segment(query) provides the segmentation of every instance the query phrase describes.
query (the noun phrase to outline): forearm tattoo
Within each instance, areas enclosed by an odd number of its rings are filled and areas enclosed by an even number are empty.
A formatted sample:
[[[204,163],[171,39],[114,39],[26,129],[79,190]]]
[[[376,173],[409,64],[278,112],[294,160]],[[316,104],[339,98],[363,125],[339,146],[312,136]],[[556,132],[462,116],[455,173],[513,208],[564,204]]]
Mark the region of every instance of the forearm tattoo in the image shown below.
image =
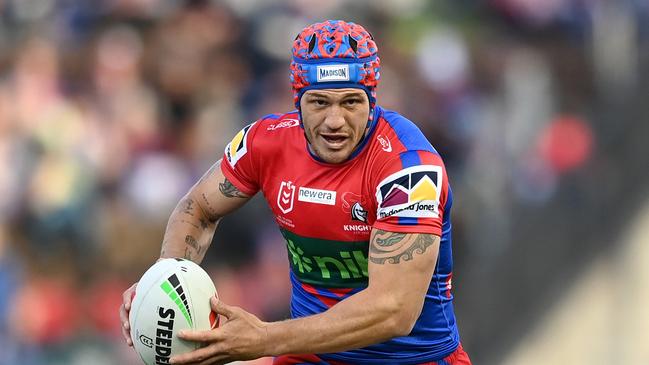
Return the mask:
[[[191,251],[190,247],[186,247],[185,250],[183,257],[183,258],[188,260],[193,261],[195,257],[192,255],[192,251]]]
[[[201,196],[204,204],[203,206],[209,216],[208,218],[213,222],[215,222],[222,218],[219,214],[217,214],[215,210],[205,193],[202,193]],[[200,222],[203,223],[205,222]]]
[[[194,249],[188,245],[185,248],[184,253],[182,257],[189,260],[193,261],[197,256],[193,255],[194,252],[199,253]],[[163,241],[162,248],[160,253],[160,257],[163,258],[167,257],[168,252],[167,251],[167,241]],[[176,256],[178,255],[174,255],[174,257]]]
[[[186,235],[185,239],[185,243],[189,246],[199,255],[202,253],[204,247],[192,236],[190,235]]]
[[[234,197],[241,198],[246,198],[248,197],[241,192],[226,178],[225,178],[223,183],[219,183],[219,189],[221,193],[225,196],[230,198]]]
[[[198,230],[197,234],[202,235],[201,231],[205,231],[214,228],[216,222],[220,217],[213,217],[203,218],[205,212],[200,211],[201,208],[192,198],[186,197],[178,205],[174,213],[175,216],[167,227],[161,249],[160,257],[165,257],[170,252],[169,249],[170,240],[172,236],[168,236],[170,228],[174,230],[175,224],[181,223],[186,224]],[[187,259],[192,260],[199,258],[206,250],[206,246],[201,244],[192,234],[186,234],[184,240],[185,248],[183,257]],[[193,218],[184,217],[185,215]],[[210,220],[214,218],[214,221]]]
[[[190,198],[186,198],[181,202],[180,207],[181,212],[188,215],[193,216],[194,216],[193,212],[194,208],[194,200]]]
[[[369,258],[373,263],[380,264],[388,263],[392,264],[396,264],[402,261],[407,261],[412,260],[415,254],[423,254],[434,242],[433,236],[428,234],[407,234],[383,231],[384,230],[377,230],[371,241],[369,249]]]

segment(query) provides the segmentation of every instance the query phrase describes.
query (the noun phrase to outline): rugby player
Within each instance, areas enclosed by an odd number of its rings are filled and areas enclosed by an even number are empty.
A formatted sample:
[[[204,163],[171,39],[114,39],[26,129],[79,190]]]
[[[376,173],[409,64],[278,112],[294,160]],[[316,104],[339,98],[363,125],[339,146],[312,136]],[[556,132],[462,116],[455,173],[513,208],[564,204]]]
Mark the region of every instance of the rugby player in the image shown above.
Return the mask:
[[[171,214],[162,245],[161,258],[182,257],[200,263],[210,244],[218,221],[261,190],[286,241],[292,287],[291,319],[268,323],[243,310],[212,298],[212,309],[225,317],[218,329],[184,333],[180,338],[205,344],[203,348],[171,358],[173,364],[217,364],[274,355],[274,364],[471,364],[461,345],[453,307],[452,280],[451,220],[452,192],[441,156],[413,123],[396,112],[382,108],[376,102],[376,89],[380,76],[380,60],[374,38],[359,24],[330,20],[308,26],[299,33],[293,44],[290,74],[296,110],[287,113],[267,115],[242,129],[227,146],[223,157],[193,186]],[[128,313],[135,286],[126,290],[120,313],[127,343],[132,344],[128,331]]]

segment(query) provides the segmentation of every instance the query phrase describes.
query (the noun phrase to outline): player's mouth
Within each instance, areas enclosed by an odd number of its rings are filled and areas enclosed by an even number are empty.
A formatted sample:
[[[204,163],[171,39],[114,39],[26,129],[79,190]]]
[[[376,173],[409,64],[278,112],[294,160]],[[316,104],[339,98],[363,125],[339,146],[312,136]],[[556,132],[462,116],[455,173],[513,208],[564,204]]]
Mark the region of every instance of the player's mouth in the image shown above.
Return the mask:
[[[335,150],[339,150],[343,148],[348,140],[347,135],[343,134],[337,134],[332,133],[328,134],[320,134],[320,136],[324,142],[327,148]]]

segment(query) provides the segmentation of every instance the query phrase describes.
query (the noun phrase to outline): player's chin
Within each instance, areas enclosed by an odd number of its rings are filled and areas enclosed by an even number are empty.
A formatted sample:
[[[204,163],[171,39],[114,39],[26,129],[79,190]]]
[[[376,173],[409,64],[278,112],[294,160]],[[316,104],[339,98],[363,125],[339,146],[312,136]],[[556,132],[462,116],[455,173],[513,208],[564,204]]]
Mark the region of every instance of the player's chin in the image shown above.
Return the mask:
[[[349,157],[351,153],[351,149],[346,148],[342,149],[332,149],[321,146],[322,147],[316,150],[317,154],[324,162],[334,164],[338,164],[346,161]]]

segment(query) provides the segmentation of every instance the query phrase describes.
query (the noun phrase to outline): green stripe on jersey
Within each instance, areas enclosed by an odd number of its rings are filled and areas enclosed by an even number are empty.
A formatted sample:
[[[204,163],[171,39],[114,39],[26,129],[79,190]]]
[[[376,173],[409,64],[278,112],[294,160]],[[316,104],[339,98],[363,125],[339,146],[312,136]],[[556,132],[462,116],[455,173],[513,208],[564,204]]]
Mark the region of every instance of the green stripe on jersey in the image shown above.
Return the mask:
[[[293,273],[303,282],[325,287],[342,287],[346,288],[366,286],[368,279],[368,255],[369,241],[337,241],[304,237],[284,229],[279,229],[287,242],[288,259]]]

